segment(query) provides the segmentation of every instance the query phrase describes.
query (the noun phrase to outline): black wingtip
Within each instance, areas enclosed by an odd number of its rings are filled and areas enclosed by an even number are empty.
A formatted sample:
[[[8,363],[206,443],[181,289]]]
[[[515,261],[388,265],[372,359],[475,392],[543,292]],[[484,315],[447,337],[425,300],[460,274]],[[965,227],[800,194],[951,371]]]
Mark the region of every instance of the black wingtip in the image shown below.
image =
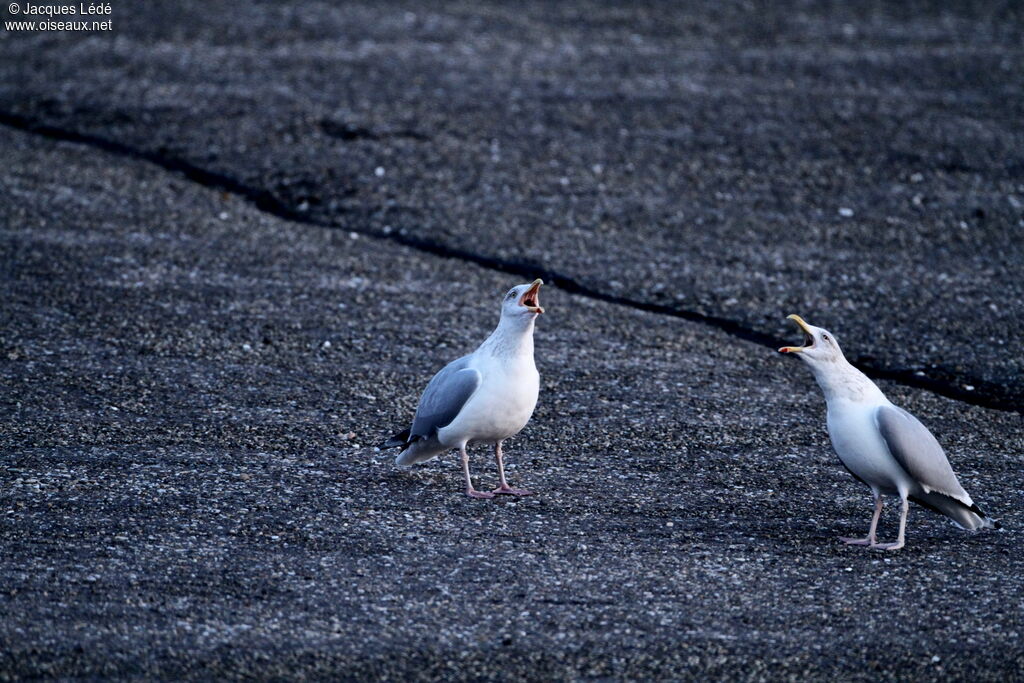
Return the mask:
[[[403,451],[416,442],[424,438],[422,435],[410,435],[410,428],[393,436],[379,446],[379,448],[399,448]]]
[[[410,428],[394,435],[380,445],[379,448],[391,448],[407,446],[410,442]]]
[[[969,509],[976,514],[984,520],[988,521],[993,529],[1002,529],[1002,524],[998,521],[990,518],[976,505],[978,504],[973,504]]]

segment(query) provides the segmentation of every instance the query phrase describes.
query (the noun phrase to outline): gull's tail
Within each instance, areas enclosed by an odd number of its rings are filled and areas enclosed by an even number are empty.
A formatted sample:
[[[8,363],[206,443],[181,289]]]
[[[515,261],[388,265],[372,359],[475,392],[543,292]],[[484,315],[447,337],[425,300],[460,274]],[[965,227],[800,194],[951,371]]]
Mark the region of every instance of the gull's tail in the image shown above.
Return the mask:
[[[916,503],[948,517],[955,523],[962,528],[973,531],[985,528],[1000,528],[1000,524],[996,521],[988,518],[982,510],[975,504],[969,506],[956,499],[934,490],[919,496],[910,496],[911,500]]]

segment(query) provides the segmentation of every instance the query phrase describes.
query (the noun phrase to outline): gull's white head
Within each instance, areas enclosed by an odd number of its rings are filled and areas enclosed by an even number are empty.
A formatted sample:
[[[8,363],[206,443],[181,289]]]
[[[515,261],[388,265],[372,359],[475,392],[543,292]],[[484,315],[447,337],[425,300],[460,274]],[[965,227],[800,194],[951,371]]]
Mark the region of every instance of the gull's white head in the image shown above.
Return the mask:
[[[819,368],[845,361],[845,358],[834,336],[825,329],[809,325],[799,315],[791,314],[786,318],[794,321],[804,333],[804,344],[800,346],[785,346],[779,349],[779,353],[795,353],[813,368]]]
[[[538,315],[544,313],[544,309],[539,305],[539,290],[543,282],[539,277],[533,283],[518,285],[514,287],[506,293],[503,299],[501,314],[502,320],[517,320],[528,321],[532,320]]]
[[[786,346],[779,349],[779,353],[795,353],[806,362],[829,402],[838,399],[875,404],[885,403],[886,398],[879,388],[866,376],[850,364],[845,358],[834,336],[827,330],[809,325],[796,314],[787,316],[802,329],[805,338],[803,346]]]

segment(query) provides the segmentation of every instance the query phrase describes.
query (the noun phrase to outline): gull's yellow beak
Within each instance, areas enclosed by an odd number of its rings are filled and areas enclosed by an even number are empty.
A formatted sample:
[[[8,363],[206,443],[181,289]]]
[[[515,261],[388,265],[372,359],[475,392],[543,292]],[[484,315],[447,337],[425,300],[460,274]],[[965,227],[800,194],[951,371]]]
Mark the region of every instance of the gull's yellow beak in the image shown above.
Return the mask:
[[[538,278],[532,283],[530,287],[522,296],[519,301],[519,304],[525,307],[532,312],[540,314],[544,314],[544,310],[539,304],[539,289],[543,283],[542,279]]]
[[[794,321],[803,331],[805,336],[804,345],[799,347],[789,346],[785,346],[778,349],[779,353],[798,353],[809,347],[813,346],[814,342],[813,334],[809,326],[799,315],[791,314],[786,318]]]

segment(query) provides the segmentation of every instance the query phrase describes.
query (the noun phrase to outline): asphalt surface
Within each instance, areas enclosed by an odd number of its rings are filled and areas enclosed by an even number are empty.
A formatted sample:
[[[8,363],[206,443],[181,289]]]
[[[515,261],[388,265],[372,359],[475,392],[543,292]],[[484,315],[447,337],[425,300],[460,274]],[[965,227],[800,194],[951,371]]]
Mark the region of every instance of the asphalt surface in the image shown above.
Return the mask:
[[[355,678],[1017,678],[1024,671],[1022,572],[1021,290],[1021,22],[1014,5],[824,7],[727,4],[669,11],[602,4],[492,6],[151,3],[145,8],[115,7],[111,34],[3,33],[0,53],[0,425],[0,678]],[[907,549],[886,554],[842,546],[835,537],[865,530],[871,497],[838,466],[825,435],[823,399],[805,367],[766,348],[772,336],[798,340],[782,319],[790,311],[833,329],[851,357],[906,381],[880,381],[885,391],[934,430],[968,491],[1005,528],[971,535],[920,509],[912,509]],[[500,295],[531,272],[550,277],[536,339],[543,393],[532,423],[507,446],[510,481],[539,492],[523,500],[472,501],[460,495],[460,472],[452,456],[404,472],[373,445],[406,422],[429,375],[482,340],[495,324]],[[483,487],[497,480],[489,452],[475,448],[472,468]],[[887,509],[881,535],[895,534],[895,511]]]
[[[552,10],[547,3],[453,3],[441,9],[416,4],[235,2],[148,2],[146,8],[117,9],[111,34],[7,33],[0,52],[0,112],[28,123],[86,134],[229,178],[287,211],[346,228],[390,232],[561,276],[588,289],[680,311],[723,318],[757,334],[780,337],[784,313],[797,312],[862,346],[856,357],[870,367],[935,380],[955,391],[1024,410],[1022,340],[1024,281],[1018,273],[1024,242],[1024,89],[1021,8],[1014,3],[862,3],[848,7],[819,3],[726,3],[667,11],[659,4],[571,3]]]

